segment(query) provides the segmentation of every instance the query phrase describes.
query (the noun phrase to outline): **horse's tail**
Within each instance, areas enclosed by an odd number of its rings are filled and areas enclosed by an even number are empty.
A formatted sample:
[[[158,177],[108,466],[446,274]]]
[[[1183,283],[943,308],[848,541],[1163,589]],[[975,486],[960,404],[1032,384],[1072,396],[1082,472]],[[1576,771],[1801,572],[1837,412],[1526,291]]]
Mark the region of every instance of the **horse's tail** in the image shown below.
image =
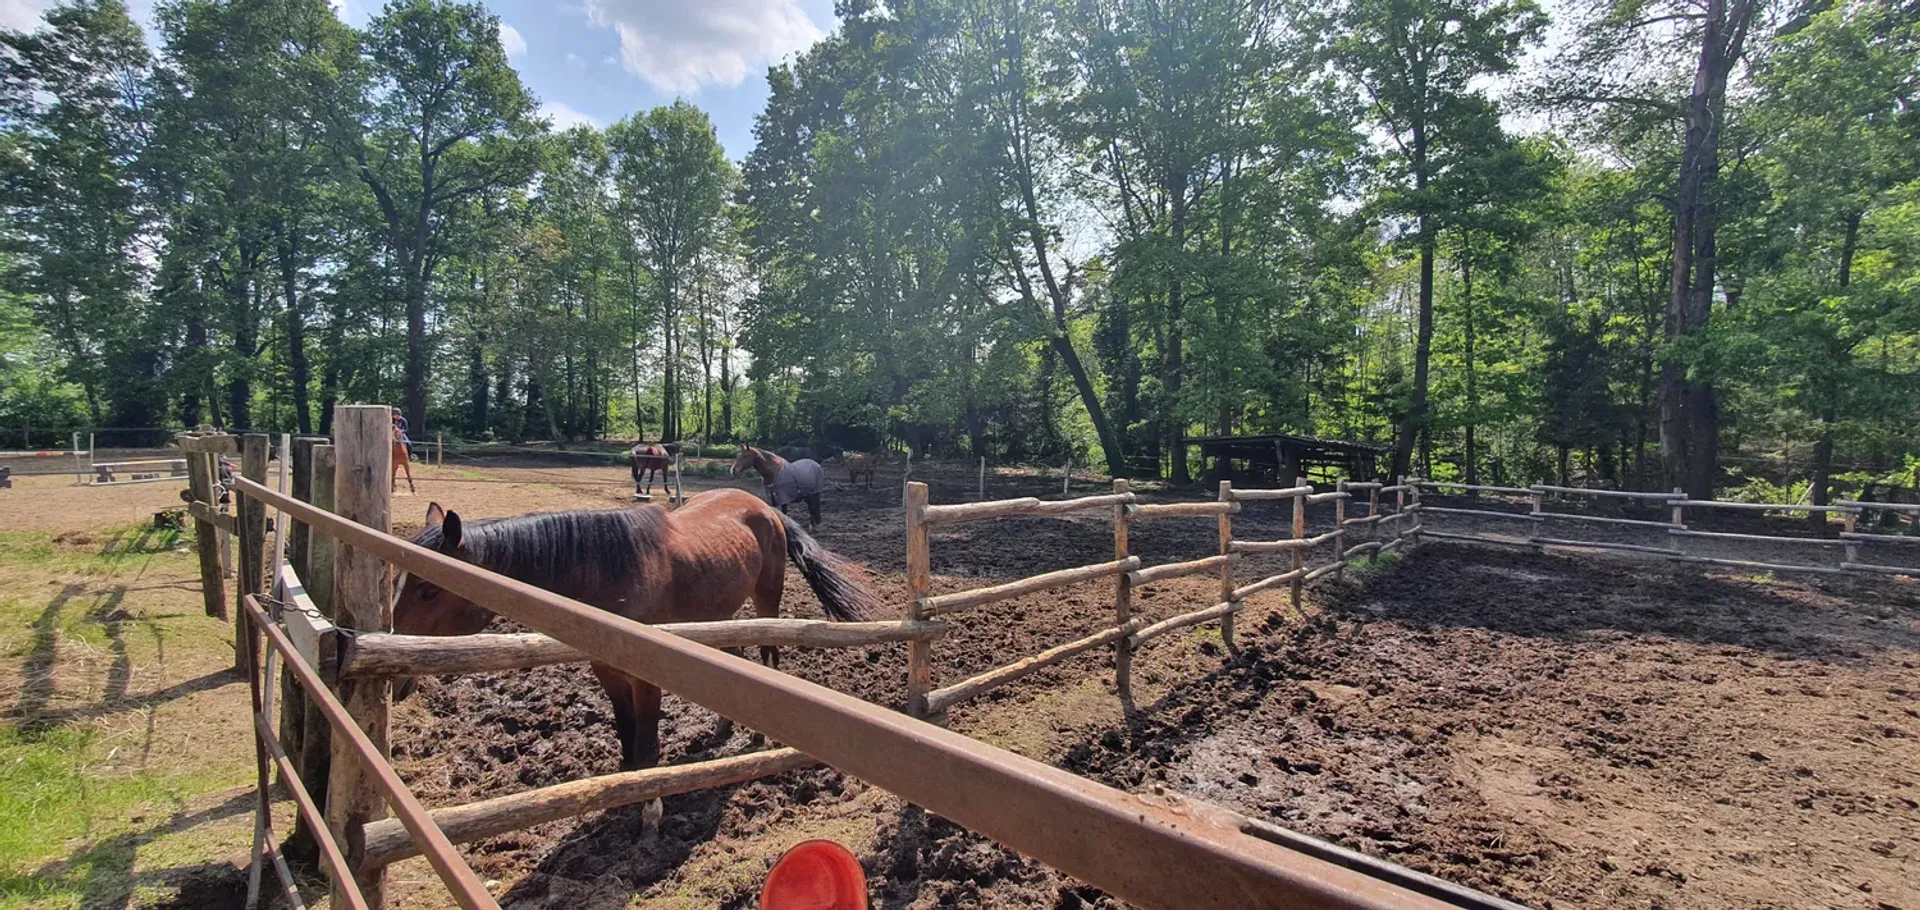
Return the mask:
[[[788,556],[800,571],[831,618],[838,621],[864,621],[879,615],[885,604],[878,595],[855,577],[853,566],[846,560],[826,549],[791,517],[781,512],[780,516],[786,532]]]

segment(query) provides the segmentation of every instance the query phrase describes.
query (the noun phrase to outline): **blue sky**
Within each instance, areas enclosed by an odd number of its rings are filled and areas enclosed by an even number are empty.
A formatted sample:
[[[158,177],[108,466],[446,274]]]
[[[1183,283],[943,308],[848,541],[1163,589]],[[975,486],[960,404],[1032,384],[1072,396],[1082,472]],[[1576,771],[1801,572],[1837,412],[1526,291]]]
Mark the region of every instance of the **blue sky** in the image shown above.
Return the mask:
[[[604,127],[629,114],[683,98],[709,112],[729,157],[741,159],[752,149],[752,123],[766,101],[766,66],[806,48],[835,27],[832,0],[564,0],[558,3],[532,0],[492,0],[486,4],[502,20],[502,37],[512,63],[560,128],[583,120]],[[0,27],[32,28],[50,0],[0,0]],[[380,0],[333,0],[347,22],[362,27],[379,10]],[[128,0],[134,14],[149,23],[153,0]]]

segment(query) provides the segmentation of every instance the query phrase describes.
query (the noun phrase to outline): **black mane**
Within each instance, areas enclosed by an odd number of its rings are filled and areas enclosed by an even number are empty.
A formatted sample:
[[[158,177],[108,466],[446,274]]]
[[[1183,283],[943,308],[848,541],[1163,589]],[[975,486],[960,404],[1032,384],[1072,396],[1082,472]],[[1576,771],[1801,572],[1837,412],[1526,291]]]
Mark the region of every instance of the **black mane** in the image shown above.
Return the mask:
[[[631,582],[639,571],[640,554],[656,551],[663,543],[666,513],[661,507],[649,505],[631,508],[536,513],[514,517],[463,522],[463,542],[469,562],[523,582],[564,594]],[[426,527],[413,542],[437,551],[443,543],[443,526]]]

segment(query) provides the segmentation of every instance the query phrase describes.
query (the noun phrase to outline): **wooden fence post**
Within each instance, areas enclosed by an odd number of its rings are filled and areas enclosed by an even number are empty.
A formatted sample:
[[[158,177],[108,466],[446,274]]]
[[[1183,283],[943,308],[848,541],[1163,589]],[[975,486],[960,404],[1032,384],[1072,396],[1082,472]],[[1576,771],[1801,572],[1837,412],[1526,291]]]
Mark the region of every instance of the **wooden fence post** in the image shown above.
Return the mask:
[[[1844,532],[1848,534],[1857,533],[1860,511],[1849,511],[1842,514],[1843,528]],[[1844,563],[1858,563],[1860,559],[1858,542],[1849,537],[1844,546]]]
[[[1347,547],[1347,529],[1346,522],[1348,501],[1345,497],[1334,499],[1335,511],[1334,563],[1336,567],[1334,573],[1336,580],[1343,579]],[[1346,493],[1346,479],[1336,480],[1335,493]]]
[[[390,533],[391,409],[385,406],[353,405],[336,407],[334,425],[336,435],[335,512],[342,517],[385,533]],[[333,568],[333,604],[338,626],[358,632],[391,632],[391,582],[389,566],[377,556],[337,542]],[[369,772],[345,737],[335,740],[330,769],[326,818],[335,837],[346,849],[348,860],[357,866],[365,852],[364,825],[387,816],[387,807]],[[340,700],[382,755],[388,754],[389,679],[339,681]],[[384,870],[356,873],[357,884],[370,909],[384,906]],[[355,882],[333,882],[332,906],[346,906],[345,889],[355,887]]]
[[[924,516],[929,494],[927,483],[908,481],[905,490],[905,510],[909,612],[910,619],[917,621],[926,619],[923,602],[930,590],[930,537]],[[917,640],[909,643],[909,671],[906,709],[911,716],[924,719],[927,715],[927,694],[931,687],[931,640]]]
[[[216,529],[212,522],[194,518],[196,545],[199,562],[205,614],[223,620],[229,618],[225,600]],[[181,436],[182,446],[189,472],[189,489],[192,500],[206,504],[209,509],[217,511],[213,490],[214,482],[214,455],[186,449],[185,441],[194,437]]]
[[[292,690],[300,694],[298,752],[288,746],[287,751],[317,804],[325,805],[331,765],[331,728],[319,708],[296,683]],[[300,575],[310,600],[323,615],[330,619],[334,616],[332,592],[335,542],[325,535],[305,535],[307,552],[305,556],[306,570]],[[323,438],[313,440],[307,465],[309,498],[304,500],[323,510],[333,511],[336,463],[333,446]],[[318,843],[304,816],[296,813],[293,829],[285,847],[285,854],[312,863],[318,862]],[[288,701],[286,710],[291,712],[295,702]],[[297,523],[296,528],[305,532],[305,524]]]
[[[1410,549],[1418,547],[1420,543],[1419,535],[1423,525],[1423,519],[1419,512],[1420,502],[1420,492],[1417,485],[1419,481],[1418,477],[1405,481],[1409,489],[1409,500],[1408,507],[1414,511],[1414,516],[1410,522],[1409,533],[1413,538],[1407,547]]]
[[[1126,636],[1122,636],[1115,641],[1115,681],[1116,693],[1125,706],[1131,702],[1130,668],[1131,650]],[[1115,625],[1126,624],[1131,618],[1131,582],[1126,572],[1115,575]],[[1114,560],[1126,559],[1129,555],[1127,503],[1119,503],[1114,506]],[[1129,493],[1129,482],[1123,478],[1113,480],[1113,493],[1124,494]]]
[[[236,536],[238,549],[235,604],[248,594],[260,594],[264,589],[265,519],[265,504],[236,490],[235,496]],[[265,485],[270,439],[266,434],[246,434],[241,439],[241,477]],[[235,640],[236,644],[236,668],[244,672],[251,661],[246,652],[246,620],[236,612]]]
[[[1231,602],[1235,584],[1231,557],[1232,525],[1232,514],[1224,510],[1218,517],[1218,555],[1227,558],[1220,571],[1221,602]],[[1221,616],[1220,625],[1223,644],[1229,651],[1236,648],[1235,639],[1234,614],[1229,612]],[[1231,480],[1221,480],[1218,489],[1218,501],[1230,504],[1233,500]]]
[[[1291,606],[1297,616],[1304,618],[1303,603],[1305,552],[1297,544],[1290,552],[1290,569],[1294,576],[1289,586]],[[1292,500],[1292,516],[1291,536],[1295,542],[1306,538],[1306,496],[1297,494]],[[1293,487],[1307,486],[1305,476],[1294,477]]]
[[[1536,542],[1540,536],[1540,532],[1544,519],[1537,519],[1529,523],[1529,541],[1534,543],[1533,549],[1536,555],[1545,555],[1546,547]],[[1534,488],[1531,492],[1531,502],[1530,515],[1539,516],[1544,514],[1545,491]]]

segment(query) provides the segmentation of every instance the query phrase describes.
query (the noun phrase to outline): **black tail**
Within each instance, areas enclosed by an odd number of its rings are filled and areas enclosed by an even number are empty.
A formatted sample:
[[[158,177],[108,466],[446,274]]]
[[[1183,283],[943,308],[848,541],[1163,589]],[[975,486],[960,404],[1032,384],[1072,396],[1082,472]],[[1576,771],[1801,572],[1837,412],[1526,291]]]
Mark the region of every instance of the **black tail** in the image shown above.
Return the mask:
[[[787,552],[790,559],[799,569],[831,618],[838,621],[865,621],[879,615],[885,606],[880,597],[855,578],[853,567],[843,558],[827,550],[792,518],[782,513],[781,517],[787,536]]]

